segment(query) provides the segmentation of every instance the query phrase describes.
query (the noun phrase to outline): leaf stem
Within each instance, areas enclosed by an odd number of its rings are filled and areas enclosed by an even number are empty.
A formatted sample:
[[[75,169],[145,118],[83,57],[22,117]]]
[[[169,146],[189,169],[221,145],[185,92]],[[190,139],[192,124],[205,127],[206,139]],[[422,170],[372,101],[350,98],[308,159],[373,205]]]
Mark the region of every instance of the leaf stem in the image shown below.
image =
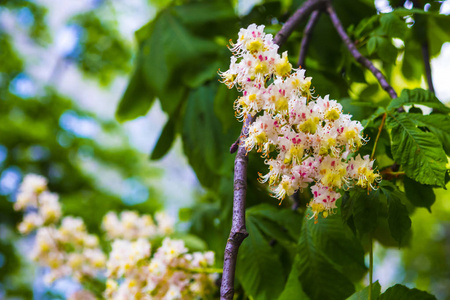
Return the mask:
[[[192,273],[203,273],[212,274],[216,273],[220,274],[223,273],[223,269],[219,268],[192,268],[185,270]]]
[[[386,117],[387,116],[384,112],[381,123],[378,130],[377,136],[375,140],[374,146],[371,155],[371,160],[373,160],[376,150],[376,149],[378,142],[380,136],[385,123]]]

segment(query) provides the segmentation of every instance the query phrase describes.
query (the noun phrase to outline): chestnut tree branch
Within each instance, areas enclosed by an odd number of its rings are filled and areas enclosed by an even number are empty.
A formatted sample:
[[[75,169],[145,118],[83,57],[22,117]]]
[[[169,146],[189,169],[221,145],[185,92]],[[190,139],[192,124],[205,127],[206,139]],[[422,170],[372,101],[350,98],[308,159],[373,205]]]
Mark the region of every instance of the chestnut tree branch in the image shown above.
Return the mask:
[[[276,35],[274,39],[274,43],[280,46],[285,42],[299,24],[309,15],[315,10],[319,9],[325,4],[326,0],[307,0],[285,23],[281,29]]]
[[[305,28],[303,37],[301,43],[298,62],[297,66],[300,67],[305,68],[305,60],[312,32],[320,16],[320,10],[317,10],[313,11],[307,24]]]
[[[220,300],[229,300],[233,299],[234,293],[234,286],[235,270],[239,247],[248,234],[246,230],[245,219],[245,208],[247,184],[247,167],[248,161],[247,152],[244,146],[238,141],[246,137],[248,133],[248,126],[254,121],[254,117],[249,115],[244,123],[239,140],[235,142],[230,149],[230,152],[237,151],[234,170],[234,187],[233,210],[232,225],[229,237],[226,246],[224,256],[224,262],[220,294]],[[320,8],[325,2],[325,0],[307,0],[286,22],[274,38],[274,43],[280,46],[284,43],[294,30],[311,12]]]
[[[426,76],[429,90],[433,93],[435,93],[434,85],[433,85],[431,69],[430,61],[429,46],[427,41],[424,41],[421,46],[422,53],[425,69]]]
[[[220,292],[221,296],[221,299],[233,299],[234,291],[234,282],[236,263],[239,248],[242,242],[248,235],[245,224],[245,208],[247,184],[247,169],[248,159],[246,147],[238,144],[238,149],[235,160],[234,171],[234,186],[233,209],[232,225],[230,234],[225,248],[224,259],[223,272]],[[246,137],[248,133],[248,128],[255,118],[249,115],[243,125],[241,133],[242,138]]]
[[[326,8],[332,22],[339,35],[356,61],[371,71],[378,81],[383,89],[387,92],[392,99],[397,98],[397,94],[391,85],[387,81],[385,77],[380,70],[375,67],[370,60],[369,60],[360,53],[346,32],[330,1],[327,1]]]

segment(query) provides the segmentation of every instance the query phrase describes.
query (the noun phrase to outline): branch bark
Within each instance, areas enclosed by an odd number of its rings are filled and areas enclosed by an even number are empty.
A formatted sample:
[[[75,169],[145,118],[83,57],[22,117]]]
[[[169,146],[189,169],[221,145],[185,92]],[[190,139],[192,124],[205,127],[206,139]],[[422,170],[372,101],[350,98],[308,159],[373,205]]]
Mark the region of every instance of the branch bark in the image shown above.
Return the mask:
[[[325,4],[326,0],[307,0],[285,23],[281,29],[277,34],[274,39],[274,43],[280,46],[284,43],[294,30],[307,16],[311,14],[311,12],[320,8]]]
[[[245,224],[245,208],[247,184],[247,169],[248,159],[244,144],[240,146],[240,139],[246,137],[248,133],[248,127],[253,121],[253,117],[248,116],[243,126],[240,138],[234,143],[230,149],[232,153],[237,150],[235,161],[234,174],[234,190],[232,226],[225,250],[223,272],[220,292],[221,296],[220,300],[232,300],[234,295],[234,285],[235,271],[238,252],[240,246],[243,241],[248,235]],[[280,46],[284,43],[294,30],[311,12],[320,8],[324,4],[326,0],[307,0],[286,22],[274,38],[274,43]]]
[[[247,152],[244,145],[238,145],[238,149],[235,160],[234,173],[234,188],[233,211],[233,215],[231,231],[226,246],[224,256],[224,262],[222,279],[220,292],[221,294],[221,299],[233,299],[234,291],[234,282],[236,262],[239,248],[242,242],[248,235],[245,224],[245,208],[247,184],[247,169],[248,159]],[[242,138],[246,137],[248,133],[248,127],[253,121],[253,117],[249,115],[244,124],[241,133]]]
[[[429,90],[433,93],[435,94],[435,91],[432,79],[431,67],[430,63],[429,46],[427,41],[424,41],[421,46],[423,59],[424,63],[426,76]]]
[[[427,30],[426,30],[422,37],[423,40],[421,44],[421,48],[424,65],[425,69],[426,77],[428,85],[428,89],[433,93],[435,94],[435,91],[432,79],[432,75],[430,62],[429,45],[427,39]],[[424,9],[417,0],[413,0],[412,2],[413,4],[413,8]],[[415,13],[414,18],[417,22],[418,20],[415,18],[419,18],[423,17],[416,14]]]
[[[334,26],[338,33],[341,38],[356,61],[371,71],[378,81],[383,89],[387,92],[392,99],[397,98],[397,94],[391,85],[387,81],[385,77],[372,63],[372,62],[362,55],[357,49],[353,42],[347,34],[334,9],[331,3],[331,1],[327,1],[327,5],[326,9]]]
[[[303,37],[301,43],[298,62],[298,67],[302,67],[304,70],[305,66],[305,62],[306,54],[308,49],[311,36],[313,29],[319,18],[321,12],[318,10],[314,10],[316,11],[313,11],[307,24],[305,28]]]

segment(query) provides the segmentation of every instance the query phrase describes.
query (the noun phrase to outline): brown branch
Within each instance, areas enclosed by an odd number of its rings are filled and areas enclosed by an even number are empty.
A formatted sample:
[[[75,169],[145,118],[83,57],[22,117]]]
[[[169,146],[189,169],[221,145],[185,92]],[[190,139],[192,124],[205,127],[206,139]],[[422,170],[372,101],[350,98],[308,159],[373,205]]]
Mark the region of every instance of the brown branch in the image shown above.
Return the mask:
[[[248,235],[245,224],[245,209],[247,182],[247,167],[248,161],[247,152],[244,145],[240,145],[241,138],[246,138],[248,131],[248,127],[253,121],[255,117],[248,116],[243,126],[240,138],[230,147],[230,153],[237,147],[237,152],[235,160],[234,177],[233,219],[230,234],[226,246],[224,256],[224,262],[220,294],[220,300],[229,300],[233,299],[234,293],[234,286],[235,270],[239,247],[243,241]],[[301,22],[313,11],[320,8],[325,2],[325,0],[307,0],[286,22],[274,38],[274,43],[280,46],[284,43],[298,25]]]
[[[392,99],[397,98],[397,94],[391,85],[387,81],[385,77],[372,63],[372,62],[362,55],[357,49],[353,42],[347,34],[334,9],[331,3],[331,1],[327,1],[327,11],[333,24],[341,38],[356,61],[371,71],[378,81],[381,86],[389,95]]]
[[[430,61],[429,46],[427,41],[426,40],[422,43],[421,47],[422,53],[425,69],[426,76],[429,90],[434,94],[435,92],[434,85],[433,85],[431,69]]]
[[[422,55],[425,69],[426,77],[429,89],[434,95],[435,91],[432,79],[431,67],[430,62],[429,45],[427,40],[427,36],[426,30],[422,35],[423,43],[422,41],[421,47]],[[423,6],[420,5],[419,1],[415,0],[412,1],[413,5],[413,8],[416,8],[423,9]],[[423,17],[416,14],[414,16],[415,19]]]
[[[223,272],[220,292],[221,296],[221,299],[233,299],[234,291],[234,282],[236,263],[239,248],[242,242],[248,235],[245,224],[245,208],[247,184],[247,165],[248,161],[247,150],[245,149],[245,145],[239,145],[235,160],[234,173],[234,188],[233,211],[232,225],[230,234],[225,248],[224,259]],[[246,137],[248,133],[248,127],[253,121],[254,117],[249,114],[242,128],[241,137]]]
[[[311,12],[322,7],[327,0],[307,0],[285,23],[281,29],[277,34],[274,39],[274,43],[280,46],[284,43],[294,30],[307,16],[311,14]]]
[[[299,53],[298,66],[303,68],[304,70],[305,66],[305,61],[307,50],[308,49],[311,36],[313,29],[319,18],[321,12],[318,10],[314,10],[316,11],[313,11],[307,24],[305,28],[303,37],[301,43],[300,51]]]

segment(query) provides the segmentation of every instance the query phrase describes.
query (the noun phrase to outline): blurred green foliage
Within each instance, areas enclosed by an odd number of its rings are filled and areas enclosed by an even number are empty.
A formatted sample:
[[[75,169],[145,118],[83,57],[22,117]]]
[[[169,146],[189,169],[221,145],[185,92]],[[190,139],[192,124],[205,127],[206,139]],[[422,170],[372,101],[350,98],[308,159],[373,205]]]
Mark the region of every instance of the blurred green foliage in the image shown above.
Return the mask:
[[[161,171],[148,165],[146,156],[133,148],[117,122],[101,120],[95,114],[84,111],[71,99],[61,95],[53,88],[41,84],[27,75],[26,64],[27,57],[21,55],[15,47],[11,33],[0,28],[0,133],[0,298],[18,297],[24,299],[32,299],[31,282],[34,268],[30,266],[16,228],[17,223],[22,219],[22,214],[14,211],[12,206],[21,178],[28,173],[35,173],[43,175],[49,179],[50,189],[60,195],[64,214],[82,217],[91,232],[99,233],[102,217],[109,211],[120,211],[126,209],[131,209],[151,214],[162,207],[159,188],[153,182],[160,177]],[[79,47],[84,47],[80,52],[77,62],[82,70],[103,84],[111,82],[117,74],[129,72],[131,48],[117,39],[118,33],[102,23],[92,14],[75,18],[83,32]],[[32,15],[33,22],[27,34],[40,46],[49,42],[49,32],[45,20],[45,8],[29,1],[8,1],[0,6],[0,10],[16,15],[23,13],[24,8]],[[128,201],[130,191],[111,190],[108,183],[99,179],[98,175],[112,178],[116,177],[142,189],[145,197],[139,205]],[[30,81],[37,87],[34,95],[22,94],[18,86],[21,80]],[[80,129],[83,125],[91,128],[87,132]],[[106,48],[97,47],[99,39]],[[48,294],[47,298],[56,299]]]
[[[76,24],[80,30],[80,39],[74,54],[74,59],[81,70],[89,76],[98,80],[102,86],[110,84],[115,77],[120,74],[125,74],[129,73],[131,66],[131,47],[123,39],[119,34],[113,23],[100,19],[95,11],[89,11],[89,12],[75,16],[69,24]]]
[[[442,45],[449,40],[450,17],[439,14],[440,2],[416,1],[414,10],[403,8],[404,1],[391,1],[393,12],[378,14],[372,0],[335,0],[334,5],[344,26],[360,52],[378,66],[401,96],[392,102],[371,73],[363,69],[348,52],[326,14],[322,14],[314,30],[305,64],[308,76],[312,76],[316,95],[330,95],[341,102],[345,110],[363,122],[369,142],[361,150],[361,155],[371,154],[383,115],[387,116],[375,153],[377,167],[386,178],[377,190],[370,192],[359,190],[344,193],[338,213],[314,224],[306,205],[312,196],[306,190],[300,194],[300,208],[291,212],[288,198],[278,207],[264,184],[257,182],[258,173],[266,169],[263,160],[254,154],[249,154],[247,207],[247,228],[250,234],[241,247],[238,259],[236,291],[239,299],[368,299],[368,289],[362,282],[368,270],[364,260],[372,238],[385,247],[402,248],[402,283],[435,293],[440,300],[450,298],[448,289],[450,213],[449,192],[438,188],[447,185],[450,142],[449,109],[432,94],[420,88],[425,71],[421,51],[424,40],[429,44],[431,58],[439,55]],[[230,53],[226,47],[228,40],[236,38],[239,29],[253,23],[266,25],[266,32],[276,34],[288,18],[305,1],[260,1],[245,12],[238,10],[240,1],[149,1],[157,10],[156,16],[136,32],[137,54],[133,56],[131,48],[120,35],[116,24],[103,15],[114,13],[107,9],[90,11],[74,17],[69,24],[79,29],[79,43],[68,57],[88,76],[106,87],[118,75],[131,73],[130,63],[134,56],[134,70],[116,112],[117,120],[124,122],[146,114],[157,100],[168,119],[150,156],[152,160],[161,159],[169,152],[177,138],[181,138],[185,156],[205,190],[194,206],[180,211],[180,220],[187,223],[188,231],[195,236],[191,240],[193,247],[213,249],[220,265],[231,222],[233,187],[233,157],[228,149],[240,134],[241,124],[234,118],[233,103],[239,94],[218,82],[217,70],[228,68]],[[119,195],[111,194],[86,168],[86,161],[95,166],[107,166],[122,177],[141,180],[149,191],[149,200],[132,208],[149,213],[160,207],[158,192],[146,180],[158,176],[158,171],[148,166],[144,156],[130,147],[117,124],[99,120],[50,88],[44,87],[31,97],[18,96],[12,87],[15,79],[24,75],[25,59],[15,50],[10,34],[0,31],[0,150],[6,153],[0,171],[22,175],[31,171],[48,176],[52,191],[60,193],[65,213],[82,216],[92,231],[96,231],[105,211],[129,208]],[[8,295],[20,293],[24,299],[32,294],[16,279],[21,263],[12,243],[1,236],[0,251],[9,260],[0,267],[0,279]],[[35,17],[28,35],[38,44],[48,42],[44,8],[31,1],[2,1],[0,7],[15,14],[25,8]],[[82,136],[63,126],[61,120],[67,116],[92,122],[106,136],[121,136],[121,145],[105,147],[98,138]],[[389,288],[374,282],[371,299],[434,299],[428,293],[398,285]],[[13,228],[21,217],[12,210],[13,191],[2,195],[0,201],[0,225],[16,239]],[[306,20],[280,49],[289,51],[291,63],[295,66]],[[419,104],[432,110],[431,114],[423,115]],[[404,105],[412,106],[408,113],[396,109]]]

